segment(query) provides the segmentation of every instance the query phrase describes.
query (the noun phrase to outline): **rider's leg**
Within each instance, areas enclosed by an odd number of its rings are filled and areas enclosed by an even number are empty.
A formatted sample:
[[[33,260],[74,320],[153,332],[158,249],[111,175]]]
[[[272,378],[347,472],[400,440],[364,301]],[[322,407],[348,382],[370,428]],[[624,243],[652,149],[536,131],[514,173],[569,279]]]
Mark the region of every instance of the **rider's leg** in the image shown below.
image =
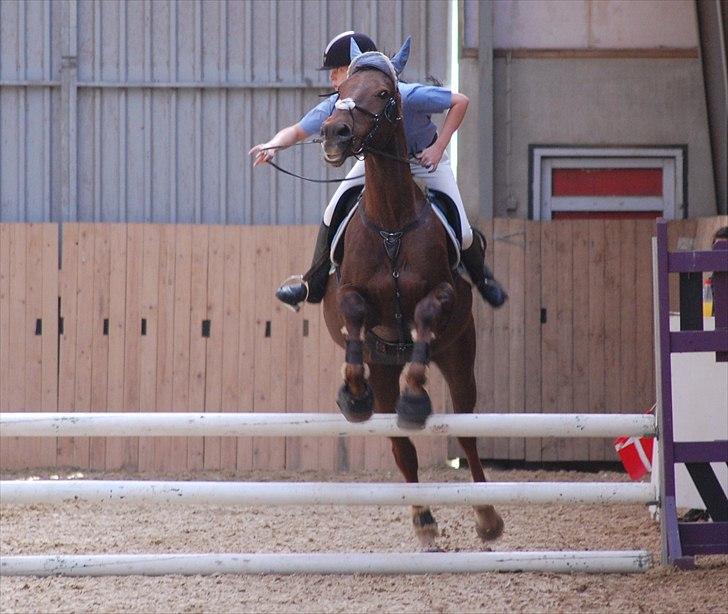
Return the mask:
[[[413,176],[423,181],[427,187],[442,192],[451,198],[457,208],[460,221],[462,241],[461,248],[461,260],[473,283],[483,298],[494,307],[500,307],[507,300],[508,296],[502,286],[494,277],[492,272],[485,263],[485,253],[486,243],[482,234],[470,225],[459,190],[452,171],[447,154],[445,152],[435,172],[431,172],[415,163],[411,165]]]
[[[285,283],[275,293],[276,297],[284,303],[297,309],[304,300],[310,303],[318,303],[322,300],[325,293],[331,265],[330,258],[331,245],[339,225],[345,217],[347,212],[341,210],[341,206],[345,205],[351,201],[352,190],[361,188],[364,182],[363,177],[358,179],[352,179],[342,182],[332,197],[325,211],[322,224],[319,229],[311,265],[308,271],[301,277],[301,281],[290,283]],[[364,161],[358,161],[348,173],[346,177],[357,177],[364,174]]]
[[[473,241],[469,248],[461,251],[461,260],[473,283],[483,298],[494,307],[500,307],[507,300],[508,296],[502,286],[494,277],[490,269],[485,263],[485,254],[486,242],[484,237],[480,231],[473,227]]]

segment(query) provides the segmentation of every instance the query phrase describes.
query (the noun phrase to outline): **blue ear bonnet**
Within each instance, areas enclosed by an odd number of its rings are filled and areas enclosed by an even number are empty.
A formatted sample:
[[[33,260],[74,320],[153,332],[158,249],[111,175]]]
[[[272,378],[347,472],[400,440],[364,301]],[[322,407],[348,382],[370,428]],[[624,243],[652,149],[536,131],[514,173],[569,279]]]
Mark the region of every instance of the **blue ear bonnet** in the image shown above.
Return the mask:
[[[398,83],[398,76],[404,69],[410,54],[411,44],[411,36],[408,37],[402,47],[393,58],[389,58],[385,55],[379,52],[370,52],[362,53],[353,37],[350,44],[350,53],[351,63],[348,70],[348,76],[352,75],[355,71],[365,68],[372,68],[381,71],[392,79],[394,83]]]

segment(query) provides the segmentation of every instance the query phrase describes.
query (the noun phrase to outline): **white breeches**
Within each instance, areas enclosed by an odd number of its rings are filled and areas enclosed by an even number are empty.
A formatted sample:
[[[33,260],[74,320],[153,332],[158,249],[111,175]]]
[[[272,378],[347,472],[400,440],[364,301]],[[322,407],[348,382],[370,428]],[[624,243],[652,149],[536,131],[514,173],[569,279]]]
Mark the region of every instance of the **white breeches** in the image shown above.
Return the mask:
[[[456,181],[454,177],[447,152],[445,152],[436,170],[431,173],[414,160],[410,165],[412,176],[423,182],[428,188],[442,192],[451,198],[457,207],[460,219],[462,240],[462,250],[467,249],[472,243],[473,235]],[[323,219],[324,225],[330,225],[336,207],[342,195],[349,189],[353,187],[364,185],[364,160],[356,162],[346,177],[355,177],[362,174],[362,177],[355,179],[347,179],[341,183],[333,195],[325,210]]]

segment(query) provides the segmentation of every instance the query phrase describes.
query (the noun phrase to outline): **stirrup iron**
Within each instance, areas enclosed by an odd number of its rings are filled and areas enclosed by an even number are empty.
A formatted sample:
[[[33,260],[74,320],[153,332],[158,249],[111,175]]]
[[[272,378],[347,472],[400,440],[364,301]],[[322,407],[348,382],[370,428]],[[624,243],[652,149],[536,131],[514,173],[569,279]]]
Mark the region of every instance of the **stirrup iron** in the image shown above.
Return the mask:
[[[306,298],[308,297],[309,291],[308,283],[303,279],[303,275],[292,275],[285,279],[280,285],[278,289],[280,289],[290,285],[298,284],[302,284],[306,289],[306,295],[303,300],[295,305],[291,305],[282,301],[283,305],[295,313],[299,312],[301,308],[301,304],[305,302]]]

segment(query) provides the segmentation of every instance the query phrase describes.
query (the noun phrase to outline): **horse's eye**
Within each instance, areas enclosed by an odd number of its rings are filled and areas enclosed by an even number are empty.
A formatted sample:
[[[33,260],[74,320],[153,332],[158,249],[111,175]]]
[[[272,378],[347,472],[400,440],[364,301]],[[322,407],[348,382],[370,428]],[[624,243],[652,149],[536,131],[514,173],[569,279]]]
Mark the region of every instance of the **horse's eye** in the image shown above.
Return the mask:
[[[390,97],[390,93],[388,91],[384,90],[378,93],[377,96],[382,99],[386,99],[386,98]]]

